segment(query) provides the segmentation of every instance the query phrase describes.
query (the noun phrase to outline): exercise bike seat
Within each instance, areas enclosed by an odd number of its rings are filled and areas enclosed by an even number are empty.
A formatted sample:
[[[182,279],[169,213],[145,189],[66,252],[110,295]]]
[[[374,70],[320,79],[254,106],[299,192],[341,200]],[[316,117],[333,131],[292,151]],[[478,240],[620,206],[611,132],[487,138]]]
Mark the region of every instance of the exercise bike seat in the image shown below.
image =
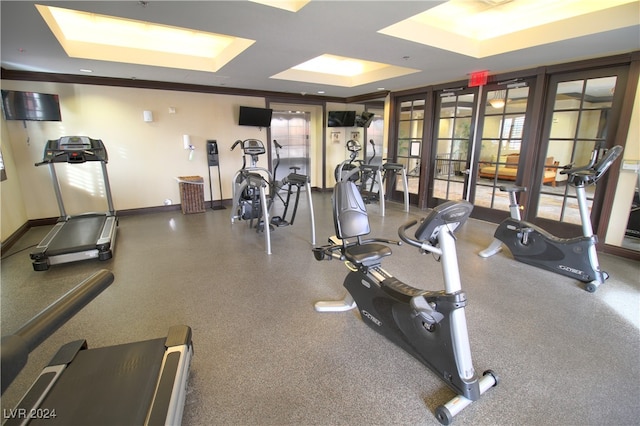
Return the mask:
[[[357,244],[347,247],[344,251],[345,258],[354,264],[366,266],[371,266],[379,264],[381,259],[392,254],[391,249],[385,245],[377,243],[366,243],[362,244]]]
[[[360,238],[370,233],[370,226],[364,202],[355,184],[349,180],[339,182],[335,185],[333,195],[333,204],[334,222],[336,234],[343,242],[343,255],[349,262],[367,267],[379,264],[381,259],[392,254],[391,250],[388,246],[375,242],[367,242]],[[345,243],[350,238],[357,238],[357,243]]]
[[[512,192],[526,192],[527,188],[525,187],[513,185],[502,185],[500,186],[499,187],[500,191],[509,193]]]

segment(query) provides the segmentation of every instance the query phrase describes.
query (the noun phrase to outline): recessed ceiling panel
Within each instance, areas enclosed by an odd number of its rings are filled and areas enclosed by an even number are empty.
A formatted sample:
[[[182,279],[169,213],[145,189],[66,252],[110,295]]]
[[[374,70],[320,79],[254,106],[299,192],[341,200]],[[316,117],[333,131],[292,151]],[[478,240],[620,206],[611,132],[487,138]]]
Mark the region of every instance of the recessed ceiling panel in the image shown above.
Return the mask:
[[[69,57],[166,67],[213,72],[217,71],[255,42],[253,40],[133,20],[48,6],[36,5],[39,12]]]
[[[596,1],[574,0],[512,0],[508,1],[482,0],[451,0],[429,10],[382,29],[380,33],[458,53],[475,58],[480,58],[588,35],[632,26],[640,24],[640,2],[636,0],[616,0]]]
[[[324,54],[272,76],[271,78],[347,87],[353,87],[369,83],[419,72],[419,70],[391,65],[377,62],[367,61],[328,54]]]

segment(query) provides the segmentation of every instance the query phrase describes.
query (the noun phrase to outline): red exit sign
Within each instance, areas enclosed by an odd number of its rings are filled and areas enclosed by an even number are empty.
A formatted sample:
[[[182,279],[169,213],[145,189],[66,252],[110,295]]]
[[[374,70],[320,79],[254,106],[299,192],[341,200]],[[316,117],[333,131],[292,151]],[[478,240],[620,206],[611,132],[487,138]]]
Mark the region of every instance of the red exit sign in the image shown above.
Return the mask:
[[[479,71],[471,73],[470,76],[469,80],[468,87],[474,87],[486,85],[488,78],[488,71],[484,70],[486,71]]]

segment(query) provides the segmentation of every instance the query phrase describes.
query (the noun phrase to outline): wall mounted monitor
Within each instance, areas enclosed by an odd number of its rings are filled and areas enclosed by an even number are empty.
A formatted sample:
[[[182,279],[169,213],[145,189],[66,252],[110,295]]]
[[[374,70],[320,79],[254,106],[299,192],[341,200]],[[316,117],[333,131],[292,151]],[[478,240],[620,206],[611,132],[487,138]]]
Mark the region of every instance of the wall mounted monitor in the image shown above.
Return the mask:
[[[328,127],[354,127],[355,125],[356,114],[355,111],[328,111]]]
[[[246,126],[266,127],[270,127],[272,116],[273,109],[240,106],[239,115],[239,125]]]
[[[58,94],[47,94],[32,92],[23,92],[6,90],[2,90],[2,109],[5,120],[50,121],[61,121],[61,115]]]
[[[368,128],[370,125],[373,119],[375,114],[370,112],[365,111],[356,117],[356,125],[357,127],[361,127]]]

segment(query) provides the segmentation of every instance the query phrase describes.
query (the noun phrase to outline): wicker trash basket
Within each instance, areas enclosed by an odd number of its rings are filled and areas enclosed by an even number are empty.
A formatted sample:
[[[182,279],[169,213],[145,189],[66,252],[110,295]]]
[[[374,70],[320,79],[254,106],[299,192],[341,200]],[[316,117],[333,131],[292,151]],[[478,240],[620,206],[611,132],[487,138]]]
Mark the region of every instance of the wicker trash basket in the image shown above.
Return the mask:
[[[204,200],[204,179],[199,176],[181,176],[177,178],[179,183],[182,214],[200,213],[205,211]]]

